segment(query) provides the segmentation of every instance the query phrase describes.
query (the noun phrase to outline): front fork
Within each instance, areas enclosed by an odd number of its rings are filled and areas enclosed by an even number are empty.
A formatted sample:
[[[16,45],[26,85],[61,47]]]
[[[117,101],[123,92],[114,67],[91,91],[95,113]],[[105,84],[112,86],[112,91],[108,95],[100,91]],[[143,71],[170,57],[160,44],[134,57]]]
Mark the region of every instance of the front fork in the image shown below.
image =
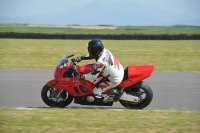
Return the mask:
[[[58,95],[57,93],[56,99],[58,99],[63,92],[65,90],[61,88],[58,83],[56,79],[54,79],[50,81],[47,83],[47,86],[54,88],[58,90]]]
[[[62,88],[61,90],[56,97],[57,98],[61,97],[60,96],[64,90]]]

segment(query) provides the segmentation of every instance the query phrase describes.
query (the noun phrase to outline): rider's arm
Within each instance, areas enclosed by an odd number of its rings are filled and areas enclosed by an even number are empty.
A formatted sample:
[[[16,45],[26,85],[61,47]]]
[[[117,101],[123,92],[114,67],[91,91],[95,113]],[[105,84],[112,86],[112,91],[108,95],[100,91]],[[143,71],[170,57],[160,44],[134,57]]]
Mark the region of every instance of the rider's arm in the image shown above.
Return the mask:
[[[96,59],[88,54],[81,56],[81,60],[85,60]]]
[[[93,57],[88,54],[82,56],[78,56],[76,59],[76,61],[79,62],[82,60],[87,60],[94,59],[94,57]]]
[[[97,79],[98,76],[104,68],[105,67],[103,63],[96,62],[98,63],[95,64],[95,68],[93,72],[86,74],[84,76],[86,80],[93,80]]]

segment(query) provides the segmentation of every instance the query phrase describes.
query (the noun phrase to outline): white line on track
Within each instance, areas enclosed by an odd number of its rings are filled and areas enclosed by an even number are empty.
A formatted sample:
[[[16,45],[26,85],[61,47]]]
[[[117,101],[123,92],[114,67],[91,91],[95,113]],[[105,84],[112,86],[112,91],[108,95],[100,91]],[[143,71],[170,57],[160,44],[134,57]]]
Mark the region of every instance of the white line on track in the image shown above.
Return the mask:
[[[178,111],[190,113],[194,112],[198,112],[196,111],[191,111],[177,110],[159,110],[145,109],[147,110],[143,109],[144,110],[131,110],[134,111],[148,111],[163,112],[180,112]],[[35,107],[31,108],[33,107],[29,108],[30,107],[18,107],[13,109],[24,110],[41,110],[48,109],[53,109],[51,108],[47,108],[49,107],[44,108],[38,107],[39,108]],[[122,111],[127,110],[125,109],[115,109],[103,108],[107,110]],[[63,109],[68,109],[71,107],[67,108],[60,108]],[[99,109],[101,109],[100,107]]]

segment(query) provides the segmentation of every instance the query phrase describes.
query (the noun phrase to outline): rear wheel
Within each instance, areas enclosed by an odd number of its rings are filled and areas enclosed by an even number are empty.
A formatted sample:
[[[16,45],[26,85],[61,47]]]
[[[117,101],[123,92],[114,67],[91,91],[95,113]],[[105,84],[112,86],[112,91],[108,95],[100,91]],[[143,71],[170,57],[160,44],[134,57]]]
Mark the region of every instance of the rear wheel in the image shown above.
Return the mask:
[[[63,108],[69,105],[73,100],[73,96],[71,96],[68,92],[64,91],[61,93],[59,97],[57,97],[59,93],[57,89],[55,88],[50,87],[46,85],[45,85],[42,90],[41,93],[42,101],[43,99],[44,103],[51,107],[56,107]]]
[[[126,89],[125,87],[124,91],[129,94],[132,95],[139,97],[141,99],[140,102],[136,103],[125,101],[120,101],[121,104],[125,107],[131,109],[140,109],[144,108],[150,104],[153,98],[153,93],[151,88],[148,84],[143,81],[140,82],[141,85],[140,85],[136,87],[133,86],[132,88],[128,88]]]

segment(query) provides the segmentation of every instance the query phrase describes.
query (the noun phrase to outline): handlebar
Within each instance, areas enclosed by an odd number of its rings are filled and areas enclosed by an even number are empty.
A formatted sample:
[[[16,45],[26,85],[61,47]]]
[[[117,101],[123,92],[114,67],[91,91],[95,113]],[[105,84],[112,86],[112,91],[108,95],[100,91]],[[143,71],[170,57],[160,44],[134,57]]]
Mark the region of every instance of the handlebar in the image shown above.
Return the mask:
[[[73,58],[72,57],[71,61],[73,64],[74,65],[75,65],[79,62],[81,61]]]
[[[78,64],[77,63],[76,59],[72,58],[71,61],[73,64],[74,65]]]

